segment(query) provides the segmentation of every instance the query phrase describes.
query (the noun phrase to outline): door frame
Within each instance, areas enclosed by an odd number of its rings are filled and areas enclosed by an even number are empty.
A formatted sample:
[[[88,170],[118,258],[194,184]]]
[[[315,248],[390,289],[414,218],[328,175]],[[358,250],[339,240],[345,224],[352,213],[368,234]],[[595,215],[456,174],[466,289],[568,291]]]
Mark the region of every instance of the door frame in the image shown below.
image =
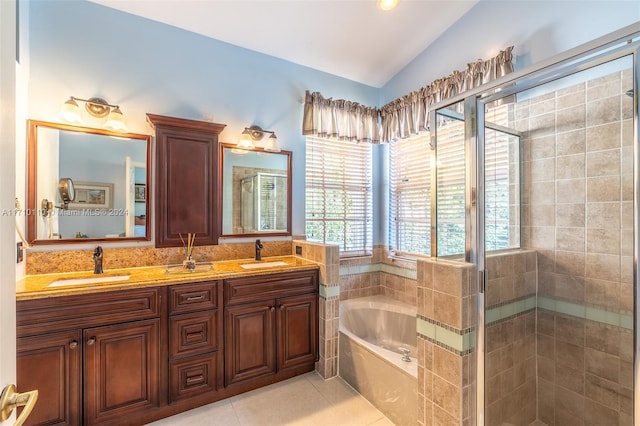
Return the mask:
[[[0,210],[10,212],[15,209],[15,189],[16,109],[16,81],[17,5],[15,0],[1,0],[0,6],[0,72],[0,149],[3,154],[0,158]],[[15,258],[16,246],[15,215],[0,215],[0,267],[3,271],[0,275],[0,341],[2,345],[0,352],[0,390],[10,384],[16,384],[16,318],[15,295],[16,269]],[[15,411],[6,422],[12,423],[15,416]]]

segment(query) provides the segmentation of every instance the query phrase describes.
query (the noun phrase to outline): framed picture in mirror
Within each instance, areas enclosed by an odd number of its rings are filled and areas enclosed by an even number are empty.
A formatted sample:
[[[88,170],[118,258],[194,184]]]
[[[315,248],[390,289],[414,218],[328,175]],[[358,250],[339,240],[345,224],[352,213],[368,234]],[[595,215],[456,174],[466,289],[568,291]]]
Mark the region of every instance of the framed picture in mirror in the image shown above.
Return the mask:
[[[69,209],[111,209],[113,206],[113,183],[84,182],[74,182],[75,192],[75,199],[69,203]]]
[[[144,184],[135,184],[135,192],[134,196],[135,202],[145,202],[146,200],[146,185]]]

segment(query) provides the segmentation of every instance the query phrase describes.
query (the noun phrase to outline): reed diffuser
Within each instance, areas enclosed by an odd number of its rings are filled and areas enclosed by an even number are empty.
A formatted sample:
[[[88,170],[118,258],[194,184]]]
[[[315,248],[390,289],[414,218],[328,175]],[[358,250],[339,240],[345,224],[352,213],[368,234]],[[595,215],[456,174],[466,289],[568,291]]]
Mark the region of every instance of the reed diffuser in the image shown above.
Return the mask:
[[[183,261],[183,268],[190,270],[195,270],[196,266],[196,262],[192,257],[192,253],[194,246],[196,234],[188,233],[187,238],[186,244],[184,239],[180,233],[179,235],[182,241],[183,246],[185,253],[186,260]]]

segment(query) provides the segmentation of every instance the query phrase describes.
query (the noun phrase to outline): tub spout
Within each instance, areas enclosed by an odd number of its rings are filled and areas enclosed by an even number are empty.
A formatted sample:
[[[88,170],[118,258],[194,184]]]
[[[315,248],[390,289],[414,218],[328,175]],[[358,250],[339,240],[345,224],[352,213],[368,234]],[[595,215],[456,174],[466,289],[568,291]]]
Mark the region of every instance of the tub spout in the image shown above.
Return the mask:
[[[409,362],[411,362],[411,359],[409,355],[410,351],[408,349],[401,347],[399,348],[398,348],[402,353],[403,354],[402,359],[402,361]]]

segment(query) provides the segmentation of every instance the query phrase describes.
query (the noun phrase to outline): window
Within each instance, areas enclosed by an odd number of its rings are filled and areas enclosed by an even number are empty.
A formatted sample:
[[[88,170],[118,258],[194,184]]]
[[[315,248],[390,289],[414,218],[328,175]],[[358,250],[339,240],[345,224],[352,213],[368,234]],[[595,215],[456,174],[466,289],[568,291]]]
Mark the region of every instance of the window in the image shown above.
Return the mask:
[[[314,137],[307,137],[306,156],[306,218],[305,222],[306,236],[309,241],[339,245],[341,256],[369,255],[372,251],[372,146],[368,143],[359,143]]]
[[[431,242],[431,213],[430,209],[431,185],[431,167],[432,151],[429,144],[430,134],[426,132],[416,136],[391,142],[389,148],[390,222],[390,248],[396,255],[407,254],[414,254],[429,255]]]
[[[461,119],[439,116],[437,132],[437,153],[431,149],[429,131],[413,137],[391,142],[389,150],[389,185],[390,189],[389,206],[389,248],[397,255],[431,255],[431,177],[434,160],[437,157],[437,235],[438,257],[465,254],[465,228],[466,224],[465,187],[466,176],[464,123]],[[485,139],[485,246],[487,251],[519,247],[519,138],[499,130],[487,128]],[[495,124],[497,129],[508,124],[508,105],[502,105],[491,109],[486,115],[487,126]]]

